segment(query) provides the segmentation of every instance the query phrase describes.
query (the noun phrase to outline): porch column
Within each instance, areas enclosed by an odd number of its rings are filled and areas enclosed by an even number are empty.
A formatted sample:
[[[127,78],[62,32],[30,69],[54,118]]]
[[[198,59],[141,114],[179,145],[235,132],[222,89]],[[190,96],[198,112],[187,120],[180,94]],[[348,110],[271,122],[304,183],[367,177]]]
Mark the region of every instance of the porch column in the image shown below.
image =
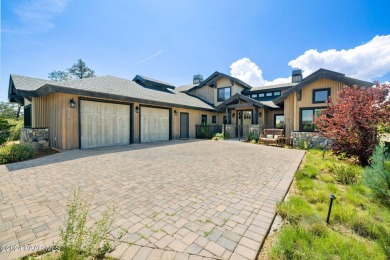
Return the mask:
[[[227,107],[225,108],[226,116],[226,122],[227,120],[226,124],[231,124],[229,116],[229,112]],[[225,123],[224,121],[223,123]]]
[[[253,117],[252,115],[253,120],[253,124],[256,125],[258,124],[258,107],[254,107],[253,112]]]

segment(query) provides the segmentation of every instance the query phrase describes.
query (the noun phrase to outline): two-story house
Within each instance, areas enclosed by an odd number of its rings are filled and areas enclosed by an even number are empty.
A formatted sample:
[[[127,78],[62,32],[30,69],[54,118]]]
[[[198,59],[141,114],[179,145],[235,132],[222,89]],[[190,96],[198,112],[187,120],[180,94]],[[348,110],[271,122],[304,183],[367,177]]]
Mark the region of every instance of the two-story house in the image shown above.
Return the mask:
[[[290,136],[291,132],[314,131],[313,121],[317,110],[325,107],[329,95],[335,100],[337,93],[345,85],[354,85],[371,87],[373,83],[347,77],[343,74],[323,69],[319,69],[304,79],[300,70],[293,71],[291,83],[281,84],[270,86],[254,87],[234,77],[218,72],[214,73],[204,80],[201,75],[195,75],[192,84],[177,87],[161,81],[138,75],[132,80],[106,76],[59,82],[14,75],[10,76],[8,97],[10,102],[18,102],[24,106],[25,131],[30,133],[44,129],[51,147],[61,149],[89,148],[147,142],[164,141],[179,139],[196,138],[196,125],[207,124],[219,126],[225,125],[232,129],[232,137],[245,137],[247,133],[253,129],[274,128],[284,128],[286,136]]]

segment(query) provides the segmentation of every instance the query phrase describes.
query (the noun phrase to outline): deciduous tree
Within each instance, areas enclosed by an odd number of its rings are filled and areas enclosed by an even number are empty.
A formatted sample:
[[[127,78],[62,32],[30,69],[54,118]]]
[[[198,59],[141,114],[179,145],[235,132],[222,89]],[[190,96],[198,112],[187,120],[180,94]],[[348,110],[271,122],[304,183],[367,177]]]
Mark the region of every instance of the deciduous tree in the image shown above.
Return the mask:
[[[338,94],[338,98],[336,104],[329,100],[327,109],[315,119],[315,123],[321,135],[332,140],[331,150],[337,155],[345,154],[348,157],[355,157],[362,166],[369,165],[369,160],[372,155],[375,148],[379,141],[378,132],[378,124],[386,125],[390,124],[390,102],[388,96],[390,89],[390,85],[376,83],[376,86],[371,88],[364,88],[355,86],[351,87],[346,86]]]

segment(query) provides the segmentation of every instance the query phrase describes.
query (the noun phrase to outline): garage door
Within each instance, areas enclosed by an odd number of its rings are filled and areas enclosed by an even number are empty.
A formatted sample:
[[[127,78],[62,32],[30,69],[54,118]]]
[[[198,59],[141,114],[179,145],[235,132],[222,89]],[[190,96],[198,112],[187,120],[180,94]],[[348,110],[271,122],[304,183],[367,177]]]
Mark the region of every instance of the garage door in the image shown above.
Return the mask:
[[[128,105],[116,104],[81,100],[80,104],[81,148],[90,148],[120,145],[125,145],[130,143],[130,106]]]
[[[169,140],[169,109],[163,109],[147,107],[141,107],[141,142],[148,142],[165,141]]]

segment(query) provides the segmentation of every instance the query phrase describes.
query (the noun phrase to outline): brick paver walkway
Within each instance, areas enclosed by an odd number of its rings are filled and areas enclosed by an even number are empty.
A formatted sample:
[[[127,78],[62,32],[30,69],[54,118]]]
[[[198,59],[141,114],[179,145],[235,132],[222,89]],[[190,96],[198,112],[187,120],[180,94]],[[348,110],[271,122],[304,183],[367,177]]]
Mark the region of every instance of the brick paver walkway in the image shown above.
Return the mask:
[[[80,186],[85,198],[89,198],[93,194],[92,205],[89,212],[92,219],[97,219],[110,205],[116,208],[116,218],[111,235],[116,236],[125,229],[126,233],[116,251],[112,252],[113,257],[125,259],[198,259],[206,258],[227,259],[255,259],[262,242],[274,218],[276,202],[281,200],[286,193],[304,153],[296,150],[262,146],[237,142],[193,141],[175,141],[167,143],[134,145],[123,147],[68,151],[58,154],[34,160],[13,164],[0,166],[0,246],[11,245],[48,245],[58,240],[59,230],[64,224],[67,199],[75,187]],[[30,252],[0,252],[0,259],[13,259]]]

